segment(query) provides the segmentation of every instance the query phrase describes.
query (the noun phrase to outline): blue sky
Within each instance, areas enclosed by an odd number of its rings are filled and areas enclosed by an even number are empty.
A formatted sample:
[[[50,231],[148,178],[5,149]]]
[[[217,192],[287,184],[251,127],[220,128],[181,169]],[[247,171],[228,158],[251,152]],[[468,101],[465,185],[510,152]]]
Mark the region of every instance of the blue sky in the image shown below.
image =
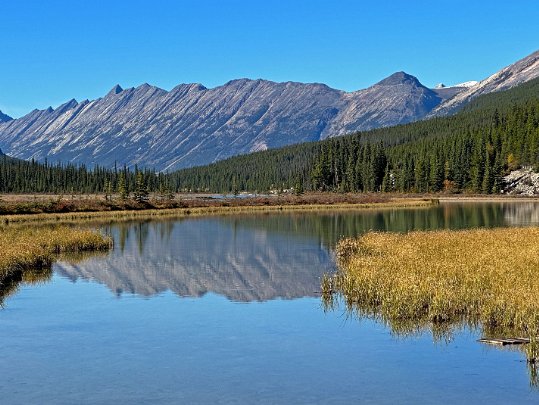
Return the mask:
[[[72,98],[79,100],[101,97],[118,82],[125,88],[148,82],[168,90],[180,83],[198,82],[212,88],[236,77],[261,78],[278,81],[323,82],[333,87],[349,91],[367,87],[396,71],[403,70],[418,77],[424,85],[433,86],[439,82],[452,84],[473,79],[481,79],[539,48],[539,6],[536,1],[436,1],[268,0],[116,1],[112,0],[72,1],[50,0],[46,1],[0,0],[0,110],[16,117],[26,114],[34,108],[54,107]]]

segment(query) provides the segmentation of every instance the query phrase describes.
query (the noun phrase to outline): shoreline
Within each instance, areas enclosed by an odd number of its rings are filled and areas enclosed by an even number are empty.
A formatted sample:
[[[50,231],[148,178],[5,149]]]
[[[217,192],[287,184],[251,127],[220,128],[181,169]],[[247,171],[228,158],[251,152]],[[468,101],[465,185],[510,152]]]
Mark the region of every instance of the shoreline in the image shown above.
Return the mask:
[[[507,228],[443,229],[411,232],[404,234],[393,232],[369,232],[357,237],[341,239],[336,248],[338,271],[334,274],[326,274],[321,281],[321,288],[324,305],[329,309],[334,307],[337,299],[341,299],[349,313],[357,312],[381,319],[390,326],[394,333],[406,335],[418,327],[427,328],[442,337],[450,337],[453,330],[463,325],[473,325],[488,337],[500,337],[525,336],[532,342],[524,349],[529,361],[539,361],[539,326],[535,315],[539,307],[535,295],[539,281],[537,270],[539,227]]]
[[[0,224],[39,222],[48,223],[87,221],[109,222],[142,219],[175,218],[221,215],[291,212],[319,212],[372,209],[381,209],[423,207],[430,207],[440,203],[539,202],[539,197],[504,195],[451,195],[425,194],[421,195],[369,194],[361,195],[325,193],[313,193],[302,196],[292,196],[261,198],[208,199],[206,195],[190,195],[190,199],[172,201],[174,205],[183,204],[185,206],[159,207],[150,205],[150,209],[140,205],[134,209],[129,201],[123,210],[121,206],[105,206],[106,202],[98,197],[82,200],[90,205],[78,210],[74,206],[72,211],[65,211],[65,206],[59,205],[64,211],[16,213],[19,204],[30,204],[29,200],[17,199],[28,196],[9,195],[12,212],[0,213]],[[54,196],[40,195],[39,199],[51,204],[55,201],[59,204],[64,204],[65,200],[55,200]],[[102,204],[93,210],[91,204]],[[4,202],[5,195],[1,195],[0,202]]]
[[[0,215],[0,225],[37,222],[46,223],[56,223],[86,221],[110,222],[167,218],[181,218],[207,216],[222,215],[253,214],[265,214],[287,212],[314,212],[347,211],[378,209],[411,208],[431,207],[438,204],[438,200],[432,199],[408,198],[404,199],[392,199],[381,202],[357,203],[317,204],[307,204],[257,205],[219,206],[184,208],[176,208],[106,211],[79,212]]]

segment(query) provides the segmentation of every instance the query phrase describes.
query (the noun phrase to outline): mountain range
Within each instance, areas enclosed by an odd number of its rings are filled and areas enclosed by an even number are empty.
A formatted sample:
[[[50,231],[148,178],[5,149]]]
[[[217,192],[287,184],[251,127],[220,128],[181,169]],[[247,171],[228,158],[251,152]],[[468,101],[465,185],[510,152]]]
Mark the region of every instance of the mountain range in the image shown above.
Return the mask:
[[[167,171],[210,163],[232,156],[302,142],[319,140],[352,132],[407,123],[429,117],[452,114],[479,95],[510,88],[539,76],[539,50],[532,54],[478,83],[468,82],[459,86],[427,88],[416,78],[404,72],[398,72],[366,89],[350,92],[333,89],[323,84],[308,84],[292,82],[277,83],[272,81],[243,79],[233,80],[221,86],[209,89],[200,84],[181,84],[169,91],[147,84],[134,88],[124,89],[117,84],[104,97],[80,102],[73,99],[54,109],[35,110],[17,120],[0,113],[0,148],[7,154],[16,158],[83,163],[90,166],[137,165]]]

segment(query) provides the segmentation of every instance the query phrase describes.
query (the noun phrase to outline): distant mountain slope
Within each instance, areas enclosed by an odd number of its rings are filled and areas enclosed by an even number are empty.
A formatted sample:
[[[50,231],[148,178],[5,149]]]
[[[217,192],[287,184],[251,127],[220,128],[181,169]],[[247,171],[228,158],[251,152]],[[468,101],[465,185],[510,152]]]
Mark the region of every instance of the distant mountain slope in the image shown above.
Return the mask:
[[[0,123],[4,122],[11,121],[13,118],[5,114],[1,111],[0,112]]]
[[[443,101],[444,95],[427,88],[420,83],[417,78],[402,72],[397,72],[369,88],[351,93],[344,94],[345,105],[339,112],[325,130],[322,137],[343,135],[350,132],[406,123],[422,118]]]
[[[92,165],[137,164],[162,170],[169,170],[214,162],[231,156],[308,141],[313,141],[348,132],[392,125],[420,119],[442,101],[443,97],[422,85],[415,77],[400,72],[367,89],[349,93],[333,89],[323,84],[279,83],[263,80],[235,80],[210,90],[199,84],[181,84],[169,92],[147,84],[126,90],[116,85],[105,97],[92,101],[70,101],[55,109],[35,110],[23,117],[0,125],[0,145],[9,155],[25,159],[72,161]]]
[[[536,78],[539,77],[539,50],[505,68],[476,84],[469,87],[464,91],[460,92],[451,98],[437,106],[428,116],[436,116],[449,115],[457,111],[473,99],[481,95],[509,89]]]

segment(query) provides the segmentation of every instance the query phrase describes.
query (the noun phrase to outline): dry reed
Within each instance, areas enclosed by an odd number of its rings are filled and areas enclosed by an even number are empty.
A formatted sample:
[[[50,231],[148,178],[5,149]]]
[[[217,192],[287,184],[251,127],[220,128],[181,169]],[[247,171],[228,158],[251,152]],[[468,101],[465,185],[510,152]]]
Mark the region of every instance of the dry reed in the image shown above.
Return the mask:
[[[43,228],[30,227],[18,228],[6,227],[0,228],[0,277],[7,276],[10,272],[34,268],[48,267],[52,263],[55,254],[66,252],[74,252],[109,249],[112,243],[110,239],[97,232],[72,228],[63,226]]]
[[[322,281],[323,300],[328,308],[335,304],[334,292],[338,293],[349,310],[385,321],[395,333],[409,333],[428,327],[439,337],[451,332],[451,327],[467,325],[481,328],[486,335],[513,334],[529,337],[532,343],[525,347],[530,362],[539,357],[537,338],[539,334],[539,228],[502,228],[450,231],[412,232],[405,234],[371,232],[358,239],[344,239],[338,245],[336,250],[340,269],[336,275],[325,277]]]

